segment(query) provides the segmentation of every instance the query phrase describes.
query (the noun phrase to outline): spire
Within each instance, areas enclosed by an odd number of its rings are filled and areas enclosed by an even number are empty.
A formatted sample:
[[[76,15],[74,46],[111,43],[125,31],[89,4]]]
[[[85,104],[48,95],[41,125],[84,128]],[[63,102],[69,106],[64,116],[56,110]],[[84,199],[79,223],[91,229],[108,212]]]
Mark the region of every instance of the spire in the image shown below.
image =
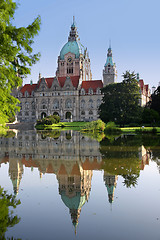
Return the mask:
[[[68,41],[77,41],[78,39],[78,35],[76,26],[75,21],[75,16],[73,16],[73,22],[71,26],[70,35],[69,33]]]
[[[111,39],[109,39],[109,47],[111,50]]]

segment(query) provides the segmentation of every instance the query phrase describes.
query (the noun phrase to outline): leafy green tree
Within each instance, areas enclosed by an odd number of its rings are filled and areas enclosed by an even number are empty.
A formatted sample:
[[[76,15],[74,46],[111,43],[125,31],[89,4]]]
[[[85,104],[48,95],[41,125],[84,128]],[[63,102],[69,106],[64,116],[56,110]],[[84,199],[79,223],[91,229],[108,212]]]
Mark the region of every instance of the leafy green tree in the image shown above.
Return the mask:
[[[113,121],[122,125],[133,122],[139,122],[141,119],[141,107],[139,106],[140,94],[140,89],[137,82],[135,73],[134,72],[130,73],[129,71],[125,71],[127,72],[123,74],[123,80],[121,83],[111,84],[102,89],[102,92],[104,95],[102,103],[99,108],[99,110],[100,118],[105,122]]]
[[[40,29],[40,16],[37,17],[31,24],[26,27],[17,27],[13,25],[14,16],[17,5],[13,0],[1,0],[0,3],[0,125],[5,124],[8,120],[8,118],[13,116],[18,109],[17,105],[19,101],[11,95],[12,90],[22,84],[22,78],[26,77],[30,72],[30,67],[34,64],[39,60],[40,53],[33,54],[32,44],[34,43],[34,38],[38,33]]]
[[[142,122],[145,123],[153,124],[158,122],[160,119],[159,113],[153,109],[145,108],[144,109],[142,115]]]
[[[20,201],[15,199],[17,198],[16,197],[12,195],[8,194],[0,187],[0,239],[6,239],[5,237],[5,233],[9,227],[13,227],[14,225],[19,223],[20,219],[16,214],[14,217],[13,212],[10,208],[12,207],[15,208],[20,204]]]
[[[151,96],[150,108],[158,112],[160,116],[160,85]]]

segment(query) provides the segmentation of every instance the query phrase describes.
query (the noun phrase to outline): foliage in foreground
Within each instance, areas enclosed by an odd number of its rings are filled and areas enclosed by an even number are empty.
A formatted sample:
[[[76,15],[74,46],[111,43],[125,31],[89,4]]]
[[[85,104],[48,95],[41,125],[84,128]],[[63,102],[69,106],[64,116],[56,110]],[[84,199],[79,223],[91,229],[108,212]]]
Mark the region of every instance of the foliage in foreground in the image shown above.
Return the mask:
[[[13,227],[15,225],[19,223],[20,219],[16,214],[14,217],[13,213],[14,212],[10,210],[10,207],[13,207],[14,209],[20,204],[20,200],[16,200],[16,197],[11,194],[7,194],[6,190],[5,192],[0,186],[0,235],[1,239],[6,239],[5,237],[5,233],[9,227]]]
[[[17,27],[13,25],[14,15],[17,8],[17,3],[12,0],[1,0],[0,3],[0,49],[0,126],[5,125],[9,118],[15,115],[15,112],[20,108],[16,105],[20,102],[10,94],[16,87],[20,86],[22,82],[22,78],[26,77],[30,72],[30,67],[34,64],[39,60],[40,55],[39,53],[35,54],[33,53],[32,44],[34,43],[33,39],[38,33],[40,29],[40,17],[38,16],[31,24],[26,27]]]

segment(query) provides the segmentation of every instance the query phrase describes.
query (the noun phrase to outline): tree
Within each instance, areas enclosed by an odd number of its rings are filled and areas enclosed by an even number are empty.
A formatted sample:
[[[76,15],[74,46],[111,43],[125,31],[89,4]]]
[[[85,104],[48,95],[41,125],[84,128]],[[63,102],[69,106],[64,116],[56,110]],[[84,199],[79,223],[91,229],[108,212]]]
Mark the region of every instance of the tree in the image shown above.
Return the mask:
[[[102,102],[102,103],[99,108],[99,114],[101,119],[105,122],[113,121],[123,125],[128,123],[139,122],[141,119],[141,108],[139,105],[140,95],[140,91],[137,80],[136,81],[136,76],[134,72],[130,73],[129,71],[125,71],[127,72],[123,74],[123,80],[121,83],[111,84],[102,89],[102,92],[104,95]]]
[[[9,117],[13,116],[18,109],[17,105],[19,101],[11,95],[12,90],[22,84],[22,78],[26,77],[30,72],[30,67],[38,61],[41,53],[33,54],[32,44],[34,43],[34,38],[38,33],[40,29],[40,15],[31,24],[26,27],[21,27],[17,28],[17,27],[13,25],[14,14],[17,7],[17,4],[11,0],[1,0],[0,3],[0,64],[0,125],[4,124],[8,121]]]
[[[142,115],[142,121],[143,123],[147,123],[151,124],[158,123],[160,119],[158,112],[152,109],[146,108],[144,108]]]
[[[14,217],[13,212],[10,208],[12,207],[15,208],[17,207],[17,205],[21,204],[20,200],[16,200],[16,197],[10,194],[10,195],[5,192],[0,186],[0,239],[4,239],[5,240],[5,233],[9,227],[13,227],[15,225],[19,223],[20,219],[16,214]]]
[[[151,96],[150,109],[152,109],[158,112],[160,116],[160,85]]]

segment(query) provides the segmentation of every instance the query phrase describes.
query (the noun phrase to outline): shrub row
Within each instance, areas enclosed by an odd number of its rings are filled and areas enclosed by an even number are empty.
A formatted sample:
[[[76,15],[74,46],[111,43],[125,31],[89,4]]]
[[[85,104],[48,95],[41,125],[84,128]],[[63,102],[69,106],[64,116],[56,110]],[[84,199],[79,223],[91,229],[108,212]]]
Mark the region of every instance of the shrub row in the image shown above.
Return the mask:
[[[45,125],[43,124],[48,125],[56,124],[60,122],[60,117],[57,115],[52,115],[47,117],[46,117],[40,120],[37,120],[37,125]]]

